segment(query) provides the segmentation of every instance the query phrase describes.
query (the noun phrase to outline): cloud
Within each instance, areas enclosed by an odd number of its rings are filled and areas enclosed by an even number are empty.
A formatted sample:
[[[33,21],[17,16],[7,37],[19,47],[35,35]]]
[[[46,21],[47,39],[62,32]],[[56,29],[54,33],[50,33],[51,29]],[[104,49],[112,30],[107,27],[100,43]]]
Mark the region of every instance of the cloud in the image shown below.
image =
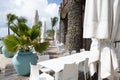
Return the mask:
[[[35,13],[35,10],[38,10],[39,14],[39,20],[46,20],[47,29],[48,29],[52,28],[50,26],[50,18],[54,16],[60,17],[59,16],[58,11],[59,7],[60,6],[54,3],[50,3],[49,5],[47,0],[7,0],[7,3],[6,0],[0,0],[1,7],[0,8],[1,8],[0,11],[0,37],[1,35],[2,27],[7,27],[6,23],[7,23],[6,15],[9,13],[13,13],[19,16],[23,16],[27,18],[28,22],[27,24],[30,26],[32,25],[33,18]]]

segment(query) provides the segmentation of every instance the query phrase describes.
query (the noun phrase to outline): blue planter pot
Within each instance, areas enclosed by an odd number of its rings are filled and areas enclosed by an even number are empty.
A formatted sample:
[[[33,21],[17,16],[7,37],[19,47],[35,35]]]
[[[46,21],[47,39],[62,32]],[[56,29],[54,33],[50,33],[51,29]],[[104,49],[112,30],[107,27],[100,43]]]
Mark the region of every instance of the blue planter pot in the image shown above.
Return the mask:
[[[13,65],[16,71],[19,75],[26,76],[30,74],[30,62],[32,64],[36,64],[37,60],[35,54],[34,54],[31,52],[22,52],[20,51],[16,54],[15,55],[12,60]]]
[[[3,46],[2,49],[2,54],[4,54],[4,56],[8,58],[11,58],[15,55],[11,53],[6,50],[5,46]]]
[[[0,54],[2,54],[2,47],[0,47]]]

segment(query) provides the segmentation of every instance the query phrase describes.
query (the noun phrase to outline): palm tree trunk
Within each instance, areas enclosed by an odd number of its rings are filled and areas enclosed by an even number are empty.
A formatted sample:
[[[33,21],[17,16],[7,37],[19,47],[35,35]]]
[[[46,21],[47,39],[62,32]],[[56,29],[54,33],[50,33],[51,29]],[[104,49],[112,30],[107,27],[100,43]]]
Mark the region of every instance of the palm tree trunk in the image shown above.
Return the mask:
[[[76,50],[78,53],[80,49],[81,48],[83,47],[83,37],[82,39],[83,35],[83,29],[82,25],[83,27],[82,18],[82,0],[68,0],[68,10],[69,8],[68,13],[68,30],[66,38],[66,44],[69,51]]]
[[[10,35],[10,28],[8,26],[8,35]]]
[[[52,38],[54,41],[54,29],[52,27],[52,32],[53,36]]]

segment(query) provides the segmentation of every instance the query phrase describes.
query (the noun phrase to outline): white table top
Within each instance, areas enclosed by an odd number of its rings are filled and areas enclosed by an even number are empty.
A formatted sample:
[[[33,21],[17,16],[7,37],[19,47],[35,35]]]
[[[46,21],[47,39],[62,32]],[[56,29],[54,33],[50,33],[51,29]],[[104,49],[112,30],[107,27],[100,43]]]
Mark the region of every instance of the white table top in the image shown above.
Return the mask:
[[[75,63],[73,62],[78,63],[79,63],[85,60],[89,55],[89,51],[85,51],[83,52],[74,54],[67,56],[56,58],[44,61],[38,62],[37,64],[38,66],[42,66],[50,69],[56,72],[58,72],[62,70],[63,70],[64,66],[64,64],[71,63]]]

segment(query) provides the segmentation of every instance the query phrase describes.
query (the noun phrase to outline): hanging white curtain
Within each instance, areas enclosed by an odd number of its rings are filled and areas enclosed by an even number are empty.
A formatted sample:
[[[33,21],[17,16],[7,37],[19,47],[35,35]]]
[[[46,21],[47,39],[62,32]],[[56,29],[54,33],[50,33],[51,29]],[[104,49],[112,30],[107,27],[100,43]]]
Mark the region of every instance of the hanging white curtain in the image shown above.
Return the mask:
[[[91,75],[93,75],[95,71],[94,64],[91,63],[93,63],[94,63],[99,60],[100,62],[100,67],[99,65],[100,71],[99,69],[100,75],[100,76],[102,79],[111,76],[112,72],[116,70],[118,67],[118,65],[115,51],[114,46],[114,41],[119,40],[120,40],[120,34],[119,36],[120,31],[120,27],[119,23],[120,19],[120,9],[119,11],[120,4],[120,0],[86,0],[85,15],[84,22],[84,26],[83,37],[86,38],[92,38],[92,46],[91,44],[90,54],[95,56],[90,58],[90,63],[89,61],[90,66],[92,67],[91,73]],[[113,71],[111,71],[112,65],[113,67]]]

